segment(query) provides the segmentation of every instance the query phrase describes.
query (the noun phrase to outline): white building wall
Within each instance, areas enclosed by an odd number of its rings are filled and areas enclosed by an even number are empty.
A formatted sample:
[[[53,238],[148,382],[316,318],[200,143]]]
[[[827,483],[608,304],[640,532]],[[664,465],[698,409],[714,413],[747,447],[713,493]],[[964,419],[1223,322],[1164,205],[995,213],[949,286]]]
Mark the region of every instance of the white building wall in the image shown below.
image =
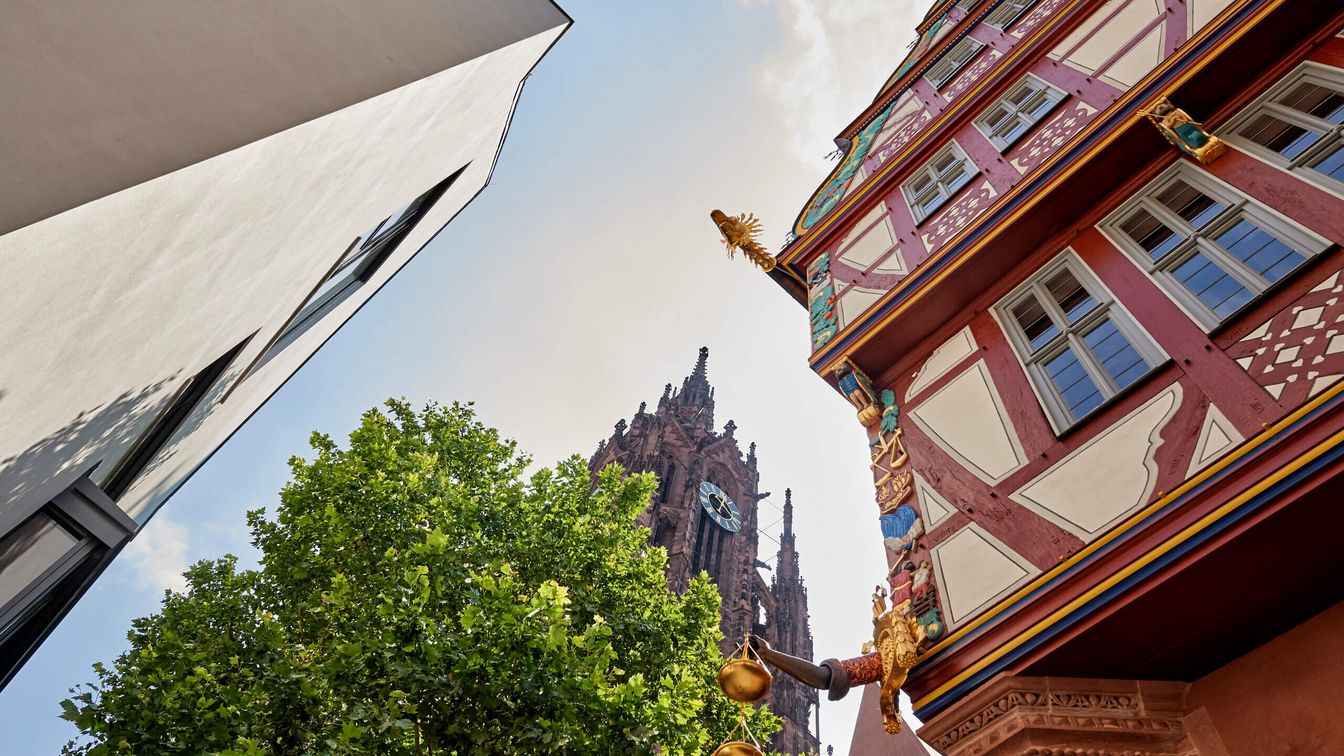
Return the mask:
[[[0,508],[36,506],[99,462],[94,481],[102,480],[184,381],[256,332],[199,410],[118,503],[141,522],[347,318],[485,185],[523,78],[565,28],[558,26],[514,44],[271,136],[80,206],[0,237]],[[466,170],[368,283],[239,385],[223,404],[216,401],[238,379],[357,235],[464,166]]]

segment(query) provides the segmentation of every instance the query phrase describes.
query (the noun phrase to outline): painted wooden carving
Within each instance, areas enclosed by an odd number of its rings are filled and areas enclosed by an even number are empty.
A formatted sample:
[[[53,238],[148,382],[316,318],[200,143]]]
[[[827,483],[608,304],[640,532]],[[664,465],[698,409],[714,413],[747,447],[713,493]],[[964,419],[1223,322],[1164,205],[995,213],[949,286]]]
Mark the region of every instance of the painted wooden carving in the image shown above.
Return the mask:
[[[1176,107],[1164,96],[1143,113],[1167,141],[1202,164],[1210,164],[1226,153],[1227,148],[1225,143],[1205,131],[1200,123],[1196,122],[1183,110]]]
[[[811,326],[812,345],[814,350],[819,349],[835,336],[838,330],[836,315],[836,300],[833,280],[830,274],[830,255],[828,251],[820,256],[809,265],[808,270],[809,307]]]

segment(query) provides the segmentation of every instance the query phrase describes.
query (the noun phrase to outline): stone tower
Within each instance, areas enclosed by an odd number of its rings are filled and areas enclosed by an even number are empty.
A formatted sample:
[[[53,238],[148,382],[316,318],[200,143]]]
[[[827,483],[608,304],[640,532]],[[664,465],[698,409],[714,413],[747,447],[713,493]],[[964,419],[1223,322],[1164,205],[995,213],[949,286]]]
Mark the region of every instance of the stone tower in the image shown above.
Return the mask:
[[[594,473],[614,461],[630,472],[654,471],[661,482],[639,522],[651,530],[651,541],[668,552],[667,580],[673,589],[682,591],[693,576],[704,570],[717,584],[722,600],[723,653],[732,653],[748,631],[762,636],[779,649],[810,659],[811,644],[806,595],[798,570],[798,556],[793,542],[791,498],[786,496],[784,532],[773,585],[767,585],[757,568],[768,566],[758,560],[758,503],[770,494],[760,492],[754,442],[744,456],[735,437],[736,426],[732,419],[716,432],[714,390],[707,378],[708,348],[701,348],[694,368],[677,389],[668,383],[653,412],[643,403],[630,421],[619,420],[611,437],[601,443],[589,462]],[[808,731],[809,708],[817,705],[816,693],[789,684],[793,681],[776,676],[777,689],[770,698],[771,709],[784,718],[786,727],[774,737],[772,749],[788,753],[814,753],[819,741]]]
[[[782,531],[770,593],[772,606],[768,612],[770,620],[766,636],[774,649],[804,659],[813,659],[813,641],[810,629],[807,595],[799,569],[799,559],[793,527],[793,508],[790,490],[786,489]],[[787,726],[773,739],[772,746],[775,751],[792,754],[817,752],[819,734],[808,730],[809,713],[815,712],[819,702],[818,692],[786,675],[777,675],[769,701],[770,709],[785,720]]]

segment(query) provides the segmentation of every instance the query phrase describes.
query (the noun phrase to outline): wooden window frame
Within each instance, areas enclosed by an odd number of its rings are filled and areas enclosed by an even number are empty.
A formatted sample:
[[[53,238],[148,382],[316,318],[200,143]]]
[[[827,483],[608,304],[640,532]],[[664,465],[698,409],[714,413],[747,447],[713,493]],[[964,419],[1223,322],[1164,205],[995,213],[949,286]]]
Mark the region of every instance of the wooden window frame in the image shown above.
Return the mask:
[[[983,23],[1004,32],[1033,5],[1036,0],[1003,0],[994,10],[987,14]]]
[[[960,190],[971,183],[980,172],[979,167],[955,141],[951,141],[948,145],[923,163],[901,183],[901,192],[916,224],[920,224],[943,209]],[[966,178],[962,183],[952,186],[943,182],[941,174],[933,168],[934,164],[950,152],[955,153],[959,162],[966,166]],[[925,212],[916,202],[916,198],[925,190],[916,191],[911,184],[921,179],[931,179],[941,197],[940,202]]]
[[[1033,74],[1028,73],[1002,96],[982,112],[974,121],[976,128],[1002,153],[1026,137],[1042,122],[1050,116],[1067,97],[1067,93]],[[1039,118],[1033,118],[1021,108],[1013,104],[1010,99],[1024,88],[1035,89],[1030,98],[1043,94],[1050,104]],[[997,107],[1007,111],[1008,117],[1023,125],[1023,130],[1011,139],[1004,139],[994,133],[994,128],[988,121],[989,116]]]
[[[924,76],[936,89],[940,89],[954,79],[958,73],[986,47],[984,43],[968,35],[952,46],[925,72]],[[970,47],[971,51],[964,59],[957,61],[954,55],[957,51]]]
[[[1148,367],[1145,377],[1166,362],[1168,357],[1152,338],[1071,249],[1067,249],[1035,272],[994,306],[993,313],[1008,340],[1054,431],[1058,435],[1086,421],[1111,403],[1114,399],[1143,382],[1142,376],[1123,387],[1118,386],[1082,338],[1104,320],[1110,320]],[[1045,364],[1070,347],[1102,397],[1102,401],[1096,407],[1077,417],[1073,415],[1045,370]],[[1093,309],[1072,324],[1046,287],[1044,282],[1066,268],[1095,302]],[[1058,331],[1057,335],[1038,348],[1034,348],[1012,312],[1015,307],[1032,297],[1040,304]]]
[[[1344,69],[1310,61],[1305,61],[1270,87],[1252,103],[1244,108],[1219,131],[1219,136],[1235,146],[1322,188],[1338,196],[1344,196],[1344,183],[1317,171],[1308,164],[1332,147],[1344,148],[1344,124],[1334,124],[1277,102],[1300,84],[1309,83],[1328,88],[1344,95]],[[1252,124],[1261,114],[1267,114],[1285,122],[1320,134],[1320,138],[1300,155],[1290,159],[1275,151],[1239,133]]]
[[[1327,240],[1263,205],[1234,187],[1182,160],[1148,183],[1098,224],[1098,228],[1208,333],[1233,320],[1261,299],[1265,293],[1293,277],[1300,269],[1331,246]],[[1268,281],[1211,240],[1246,217],[1264,231],[1306,258],[1298,266],[1275,281]],[[1250,301],[1221,318],[1171,273],[1197,253],[1201,253],[1250,292]],[[1226,206],[1220,212],[1198,229],[1154,198],[1178,179]],[[1119,226],[1137,208],[1142,208],[1157,220],[1183,236],[1182,240],[1159,260],[1155,260]]]

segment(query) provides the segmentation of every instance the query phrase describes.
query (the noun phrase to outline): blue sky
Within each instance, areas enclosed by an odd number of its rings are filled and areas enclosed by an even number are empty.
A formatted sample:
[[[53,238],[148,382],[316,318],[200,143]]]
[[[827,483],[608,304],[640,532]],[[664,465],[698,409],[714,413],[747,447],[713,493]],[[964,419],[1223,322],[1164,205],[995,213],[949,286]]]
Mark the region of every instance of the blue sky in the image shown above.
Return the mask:
[[[869,631],[869,593],[885,572],[863,433],[848,404],[809,371],[807,313],[743,260],[726,260],[707,213],[713,208],[758,214],[766,225],[767,247],[777,247],[799,209],[830,167],[831,138],[867,103],[904,54],[925,3],[777,0],[678,2],[561,2],[576,23],[529,79],[491,186],[319,352],[157,515],[0,696],[0,727],[8,754],[54,754],[75,732],[56,715],[69,686],[92,679],[90,664],[116,658],[132,619],[155,611],[163,589],[180,584],[179,572],[192,561],[231,552],[251,560],[243,512],[274,505],[291,455],[304,454],[313,429],[343,438],[364,410],[392,395],[422,401],[474,400],[483,419],[513,437],[543,465],[577,452],[587,456],[614,425],[689,372],[700,345],[710,346],[709,376],[717,388],[716,422],[736,421],[741,442],[758,442],[763,490],[776,492],[761,511],[765,534],[776,535],[783,488],[793,488],[802,571],[808,586],[818,656],[854,656]],[[822,705],[822,741],[845,753],[859,697]],[[774,542],[763,537],[762,557],[773,556]]]

